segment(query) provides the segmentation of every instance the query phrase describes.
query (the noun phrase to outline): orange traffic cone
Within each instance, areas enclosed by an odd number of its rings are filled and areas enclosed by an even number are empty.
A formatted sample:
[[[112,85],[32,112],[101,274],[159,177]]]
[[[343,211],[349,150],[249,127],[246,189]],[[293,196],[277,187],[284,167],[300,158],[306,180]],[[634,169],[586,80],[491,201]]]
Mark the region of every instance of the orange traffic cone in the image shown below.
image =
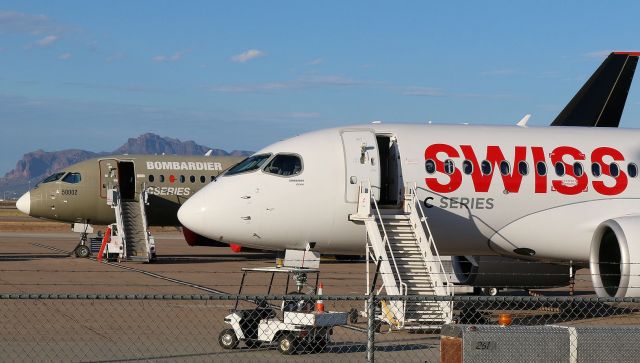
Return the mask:
[[[324,304],[322,299],[318,299],[316,303],[316,312],[323,313],[325,310]],[[323,295],[323,285],[324,284],[320,283],[318,289],[318,295]]]

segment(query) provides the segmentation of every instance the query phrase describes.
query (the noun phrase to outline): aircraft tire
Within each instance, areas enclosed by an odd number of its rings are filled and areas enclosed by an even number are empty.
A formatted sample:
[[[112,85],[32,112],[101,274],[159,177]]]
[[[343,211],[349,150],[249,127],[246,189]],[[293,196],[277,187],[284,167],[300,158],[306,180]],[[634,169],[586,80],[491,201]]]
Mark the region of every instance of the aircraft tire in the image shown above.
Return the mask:
[[[80,245],[78,246],[77,246],[74,252],[75,252],[76,257],[81,258],[88,258],[90,255],[90,250],[88,246],[84,245]]]
[[[358,322],[359,314],[357,309],[356,308],[352,308],[348,313],[349,323],[354,324],[355,324]]]
[[[499,289],[496,287],[486,287],[481,289],[483,295],[492,296],[497,296],[499,292]]]

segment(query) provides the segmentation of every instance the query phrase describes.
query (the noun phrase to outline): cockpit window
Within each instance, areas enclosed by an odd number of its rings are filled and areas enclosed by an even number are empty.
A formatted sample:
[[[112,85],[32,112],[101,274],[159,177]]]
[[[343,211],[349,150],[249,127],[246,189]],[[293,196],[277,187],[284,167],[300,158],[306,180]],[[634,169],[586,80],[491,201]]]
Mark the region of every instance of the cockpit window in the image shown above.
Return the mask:
[[[65,172],[59,172],[51,175],[40,182],[39,184],[43,184],[53,182],[61,179]]]
[[[270,161],[264,169],[265,173],[273,174],[283,176],[293,176],[301,173],[302,169],[302,161],[300,157],[296,155],[288,154],[278,154]]]
[[[75,184],[80,182],[81,180],[81,175],[80,173],[72,172],[73,173],[68,173],[62,180],[63,182]]]
[[[272,154],[260,154],[258,155],[254,155],[244,160],[238,164],[229,169],[225,174],[225,176],[228,176],[248,172],[256,170],[260,168],[264,163]]]

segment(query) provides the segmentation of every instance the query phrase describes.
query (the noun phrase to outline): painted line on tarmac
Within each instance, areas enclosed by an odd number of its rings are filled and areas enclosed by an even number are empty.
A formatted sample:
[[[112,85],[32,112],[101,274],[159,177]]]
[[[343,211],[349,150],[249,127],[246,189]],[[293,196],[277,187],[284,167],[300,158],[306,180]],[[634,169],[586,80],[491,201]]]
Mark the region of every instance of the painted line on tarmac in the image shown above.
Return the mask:
[[[210,288],[200,285],[181,280],[168,277],[154,273],[144,270],[134,268],[116,263],[108,262],[101,262],[114,267],[140,273],[151,277],[156,278],[175,283],[181,285],[186,286],[218,295],[229,295],[229,293],[223,291]]]
[[[117,263],[107,262],[101,262],[101,263],[122,269],[138,273],[155,278],[167,281],[181,285],[208,292],[209,293],[219,295],[229,295],[229,293],[219,290],[214,289],[200,285],[181,280],[168,277],[144,270],[139,269],[128,266],[122,265]],[[54,251],[70,255],[73,253],[61,249],[54,247],[38,243],[32,243],[33,246],[44,248]],[[89,259],[97,262],[96,258],[90,257]]]

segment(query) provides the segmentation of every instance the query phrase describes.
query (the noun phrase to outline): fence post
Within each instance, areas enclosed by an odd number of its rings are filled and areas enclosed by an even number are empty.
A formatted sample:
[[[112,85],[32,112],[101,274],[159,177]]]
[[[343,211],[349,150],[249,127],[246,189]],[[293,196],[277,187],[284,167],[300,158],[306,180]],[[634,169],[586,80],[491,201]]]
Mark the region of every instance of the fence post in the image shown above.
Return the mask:
[[[375,329],[376,331],[375,322],[375,310],[376,300],[374,294],[369,294],[368,300],[367,313],[368,322],[367,327],[367,363],[374,363],[375,337]]]
[[[367,363],[374,363],[375,335],[376,326],[375,317],[375,308],[377,301],[375,297],[375,287],[377,282],[377,278],[379,273],[382,260],[380,257],[377,262],[376,270],[370,287],[369,292],[367,303]]]

